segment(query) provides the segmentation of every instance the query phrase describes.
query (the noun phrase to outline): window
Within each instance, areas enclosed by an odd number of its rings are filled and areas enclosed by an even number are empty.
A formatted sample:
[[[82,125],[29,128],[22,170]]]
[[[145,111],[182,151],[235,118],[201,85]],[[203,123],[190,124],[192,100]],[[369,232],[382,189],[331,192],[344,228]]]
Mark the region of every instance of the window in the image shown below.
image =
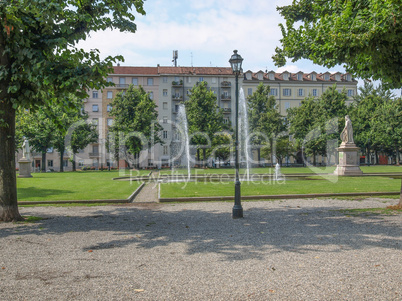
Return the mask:
[[[107,80],[107,82],[113,82],[113,78],[112,77],[108,77]]]
[[[318,97],[318,90],[316,89],[312,89],[312,95],[316,97],[317,95]]]
[[[168,155],[168,146],[163,146],[163,155]]]
[[[336,74],[335,77],[335,79],[336,81],[340,81],[340,74]]]
[[[98,112],[99,110],[99,106],[97,104],[93,104],[92,107],[92,112]]]
[[[98,91],[93,91],[92,94],[92,98],[93,98],[97,99],[98,97]]]
[[[107,120],[107,124],[108,126],[112,126],[113,123],[113,119],[112,118],[108,118]]]
[[[204,78],[203,77],[199,77],[199,82],[203,82],[204,80]]]
[[[258,73],[257,76],[258,80],[263,80],[263,74],[262,73]]]
[[[347,81],[351,81],[351,79],[352,79],[350,74],[348,74],[347,73],[346,78]]]
[[[96,126],[98,125],[98,118],[93,118],[92,120],[92,124]]]
[[[164,110],[168,109],[168,103],[167,102],[163,102],[163,109],[166,109]]]
[[[149,86],[153,86],[154,82],[154,79],[152,78],[148,78],[147,81],[147,85]]]
[[[99,146],[97,145],[93,145],[92,147],[92,151],[94,154],[98,154],[99,152]]]
[[[274,80],[274,73],[270,73],[268,77],[269,77],[269,80]]]
[[[167,119],[168,121],[167,117],[168,116],[163,116],[163,123],[167,123]]]
[[[303,95],[304,97],[304,89],[298,89],[298,96],[302,97]]]
[[[68,167],[68,161],[70,160],[63,160],[63,167]]]
[[[212,83],[215,84],[217,83],[217,78],[216,77],[212,77]]]
[[[288,73],[284,73],[283,76],[283,80],[288,80],[289,78],[289,74]]]
[[[229,124],[229,118],[224,118],[223,121],[224,124]]]
[[[180,82],[180,78],[177,76],[175,76],[174,81],[176,82]]]
[[[167,89],[163,89],[163,96],[168,96],[168,90]]]
[[[187,77],[186,80],[187,83],[191,83],[191,77]]]
[[[53,167],[53,160],[47,160],[47,166],[49,167]]]
[[[112,99],[113,97],[113,92],[112,91],[108,91],[107,94],[107,99]]]
[[[109,103],[107,106],[107,112],[110,112],[112,108],[112,107]]]
[[[165,75],[162,79],[163,83],[167,83],[168,81],[168,79]]]
[[[148,159],[148,166],[151,167],[153,166],[153,160],[152,159]]]
[[[252,88],[248,88],[248,95],[252,95]]]
[[[347,94],[349,97],[354,96],[354,91],[351,89],[349,89],[347,93]]]
[[[125,85],[126,81],[127,80],[123,77],[120,77],[119,80],[119,84],[121,85]]]
[[[297,75],[297,80],[302,81],[303,79],[303,74],[299,73]]]
[[[163,131],[163,139],[167,139],[168,137],[168,132],[167,131]]]
[[[290,107],[290,103],[289,102],[285,102],[285,110],[289,109]]]
[[[330,75],[329,74],[325,74],[324,76],[324,80],[328,81],[329,79],[330,81]]]
[[[149,96],[152,101],[154,97],[153,92],[149,92]]]
[[[84,160],[79,160],[78,165],[79,167],[83,167],[84,165]]]
[[[291,89],[286,88],[284,89],[283,90],[283,96],[291,96]]]
[[[278,89],[276,88],[271,88],[270,91],[270,95],[274,96],[278,96]]]
[[[138,78],[132,78],[132,83],[134,86],[138,86]]]

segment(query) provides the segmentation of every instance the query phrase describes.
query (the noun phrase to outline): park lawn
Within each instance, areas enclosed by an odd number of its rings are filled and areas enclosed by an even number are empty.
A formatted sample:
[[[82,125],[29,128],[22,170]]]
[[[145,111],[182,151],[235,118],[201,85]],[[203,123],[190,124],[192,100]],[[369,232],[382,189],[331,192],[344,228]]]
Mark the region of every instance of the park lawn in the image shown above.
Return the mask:
[[[96,200],[119,199],[125,199],[129,197],[142,182],[119,181],[111,179],[119,176],[119,171],[90,171],[84,172],[44,173],[32,173],[33,178],[17,178],[17,192],[19,201],[48,201],[71,200]]]
[[[331,177],[334,182],[318,177],[309,177],[304,180],[287,180],[286,182],[278,181],[278,182],[266,180],[265,182],[242,182],[241,187],[241,192],[243,196],[250,195],[272,195],[295,194],[330,193],[377,192],[399,192],[401,185],[401,180],[383,177]],[[161,198],[190,197],[203,197],[226,196],[232,196],[234,193],[234,183],[231,181],[227,182],[206,182],[170,183],[161,184]]]
[[[289,167],[283,166],[280,171],[284,174],[303,174],[326,173],[333,173],[335,169],[335,166],[325,167]],[[402,172],[402,166],[393,166],[378,165],[374,166],[362,166],[360,167],[363,173],[389,173]],[[191,174],[194,175],[223,174],[234,174],[236,169],[232,168],[203,169],[198,169],[191,168]],[[172,170],[168,169],[160,170],[160,175],[178,175],[187,174],[187,169],[176,169]],[[275,172],[275,168],[263,167],[265,168],[252,168],[250,173],[259,174],[272,174]],[[245,169],[240,169],[240,174],[245,174]]]

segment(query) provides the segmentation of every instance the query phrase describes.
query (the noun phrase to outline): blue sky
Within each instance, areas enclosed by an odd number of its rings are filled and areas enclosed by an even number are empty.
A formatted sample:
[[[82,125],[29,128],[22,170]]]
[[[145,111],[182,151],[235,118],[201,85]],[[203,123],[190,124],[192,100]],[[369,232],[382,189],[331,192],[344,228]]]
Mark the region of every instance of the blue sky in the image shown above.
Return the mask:
[[[307,72],[323,72],[329,69],[314,64],[307,60],[300,60],[294,63],[289,61],[286,66],[280,68],[276,67],[271,58],[275,49],[280,43],[281,34],[278,24],[284,22],[275,7],[291,4],[292,0],[189,0],[146,0],[144,5],[146,16],[137,15],[136,21],[137,27],[137,33],[122,33],[118,31],[108,31],[93,33],[85,42],[81,42],[80,46],[87,50],[95,48],[99,49],[102,57],[121,54],[126,59],[122,66],[171,66],[173,49],[179,52],[178,66],[211,66],[230,67],[228,60],[236,48],[244,59],[243,64],[243,71],[251,70],[255,72],[262,70],[281,72],[285,70],[292,72],[302,71]],[[346,72],[342,66],[335,66],[329,72]]]
[[[214,66],[229,67],[228,61],[235,48],[244,58],[243,69],[255,71],[262,70],[279,70],[272,62],[271,56],[274,52],[275,47],[279,45],[281,34],[278,24],[283,21],[276,10],[277,6],[290,4],[292,0],[256,0],[250,1],[228,0],[185,0],[146,0],[144,6],[147,16],[137,16],[136,21],[138,29],[135,34],[123,33],[116,31],[94,32],[88,40],[80,44],[84,49],[99,48],[102,56],[122,54],[126,59],[122,65],[133,66],[155,66],[159,64],[165,66],[172,66],[172,50],[178,50],[179,54],[178,62],[179,66]],[[289,62],[287,66],[280,69],[292,72],[301,70],[305,72],[317,71],[318,72],[328,70],[304,60],[293,63]],[[329,71],[343,71],[340,66]]]

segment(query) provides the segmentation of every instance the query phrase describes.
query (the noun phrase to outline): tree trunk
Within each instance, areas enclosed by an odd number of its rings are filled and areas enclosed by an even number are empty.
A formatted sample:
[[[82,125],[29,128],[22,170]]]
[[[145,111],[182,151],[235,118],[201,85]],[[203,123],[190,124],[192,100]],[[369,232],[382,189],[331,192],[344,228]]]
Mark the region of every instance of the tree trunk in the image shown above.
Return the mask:
[[[74,152],[73,156],[72,165],[72,171],[75,172],[76,170],[76,157]]]
[[[203,167],[206,168],[206,150],[207,149],[203,148]]]
[[[42,161],[41,172],[46,172],[46,164],[45,166],[46,160],[46,153],[47,149],[43,150],[42,151]]]
[[[260,148],[257,148],[258,163],[258,167],[261,167],[261,152]]]
[[[200,163],[200,150],[201,149],[197,148],[197,165],[201,164]]]
[[[316,166],[316,154],[317,153],[313,152],[313,166]]]
[[[272,169],[273,166],[273,141],[274,140],[270,139],[270,158],[271,156],[270,161],[270,165]]]
[[[63,172],[64,172],[64,163],[63,165],[64,161],[64,151],[61,151],[59,152],[60,156],[60,170],[58,171]]]
[[[396,146],[396,165],[399,166],[400,166],[399,160],[400,162],[399,157],[400,157],[399,148],[400,147]]]
[[[9,78],[0,81],[0,121],[0,147],[0,221],[10,222],[11,221],[21,221],[23,219],[18,210],[17,196],[15,162],[15,124],[16,112],[12,104],[9,100],[8,88]],[[4,40],[4,30],[0,34],[0,66],[5,68],[7,70],[11,70],[11,63],[7,54],[4,50],[5,41]]]

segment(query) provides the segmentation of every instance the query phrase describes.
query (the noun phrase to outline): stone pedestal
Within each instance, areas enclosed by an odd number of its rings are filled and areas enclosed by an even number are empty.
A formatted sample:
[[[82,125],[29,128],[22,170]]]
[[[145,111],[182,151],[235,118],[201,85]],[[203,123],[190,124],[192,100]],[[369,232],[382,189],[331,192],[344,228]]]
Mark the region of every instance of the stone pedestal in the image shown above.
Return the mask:
[[[28,178],[32,177],[31,172],[31,162],[29,159],[25,158],[22,158],[18,161],[19,165],[19,178]]]
[[[333,174],[340,175],[362,175],[363,173],[360,168],[359,157],[359,148],[353,143],[344,143],[344,141],[338,149],[337,147],[339,162]]]

